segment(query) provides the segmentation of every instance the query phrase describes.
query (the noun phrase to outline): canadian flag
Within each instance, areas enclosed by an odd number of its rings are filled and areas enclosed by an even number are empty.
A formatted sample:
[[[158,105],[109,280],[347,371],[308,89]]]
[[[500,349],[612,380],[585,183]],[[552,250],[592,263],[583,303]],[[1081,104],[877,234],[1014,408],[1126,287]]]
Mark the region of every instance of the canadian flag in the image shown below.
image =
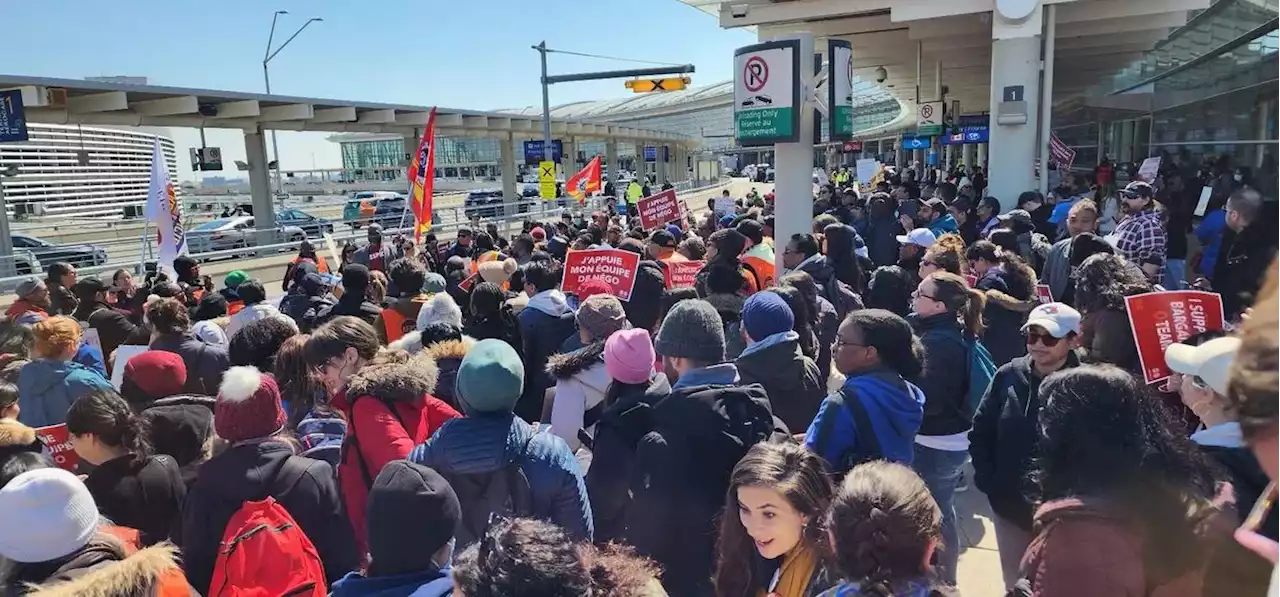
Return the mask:
[[[601,162],[600,157],[596,156],[581,170],[567,180],[566,185],[566,192],[580,202],[585,204],[585,199],[590,193],[597,192],[601,189]]]

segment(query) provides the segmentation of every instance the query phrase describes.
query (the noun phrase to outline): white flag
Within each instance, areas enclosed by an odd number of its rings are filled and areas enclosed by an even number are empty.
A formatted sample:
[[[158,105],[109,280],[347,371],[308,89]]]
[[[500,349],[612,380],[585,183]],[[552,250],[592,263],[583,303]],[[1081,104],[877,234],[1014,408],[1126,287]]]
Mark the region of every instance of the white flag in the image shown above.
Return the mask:
[[[181,205],[176,196],[174,188],[158,139],[154,146],[150,175],[150,182],[145,214],[147,219],[157,227],[158,260],[157,265],[159,271],[165,272],[172,278],[176,277],[173,262],[176,257],[187,253]]]

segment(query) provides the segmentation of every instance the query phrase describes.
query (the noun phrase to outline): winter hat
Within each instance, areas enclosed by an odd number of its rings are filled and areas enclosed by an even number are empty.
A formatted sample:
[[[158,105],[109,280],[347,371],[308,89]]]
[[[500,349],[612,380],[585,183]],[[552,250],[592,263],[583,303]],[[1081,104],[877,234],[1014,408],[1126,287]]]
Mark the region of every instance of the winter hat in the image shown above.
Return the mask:
[[[610,335],[626,326],[627,322],[625,312],[621,303],[616,297],[606,294],[596,294],[583,301],[577,311],[576,318],[579,328],[586,330],[595,340],[607,339]]]
[[[524,366],[515,349],[502,340],[486,339],[478,342],[470,349],[460,364],[456,377],[456,394],[467,415],[482,413],[511,413],[522,394],[524,383]]]
[[[683,236],[683,232],[678,225],[674,224],[670,224],[666,226],[667,233],[670,233],[677,243],[681,242]]]
[[[20,299],[25,299],[43,289],[47,289],[47,285],[43,280],[36,278],[27,278],[19,284],[15,292],[16,296]]]
[[[418,313],[415,329],[420,330],[433,323],[446,323],[462,327],[462,311],[452,296],[446,293],[437,293],[421,306]]]
[[[180,355],[171,352],[156,350],[149,350],[131,357],[125,364],[123,382],[137,389],[149,402],[181,393],[187,381],[187,372],[185,364]]]
[[[594,296],[604,294],[610,294],[612,291],[611,287],[603,280],[592,278],[585,281],[579,285],[575,293],[583,301]]]
[[[70,472],[56,468],[45,468],[27,471],[15,477],[0,490],[0,511],[5,515],[4,532],[0,533],[0,556],[21,563],[38,563],[57,559],[71,554],[84,547],[94,535],[99,523],[99,513],[93,498],[83,482]]]
[[[247,273],[241,270],[234,270],[226,275],[223,282],[225,287],[234,289],[239,287],[243,283],[249,279]]]
[[[363,296],[369,286],[370,276],[369,270],[366,266],[359,264],[349,264],[342,269],[342,285],[345,293],[355,293],[356,296]]]
[[[214,399],[202,396],[186,396],[159,406],[152,406],[141,412],[140,416],[147,424],[148,438],[155,453],[167,455],[173,458],[180,467],[199,461],[203,456],[207,442],[214,432],[213,413]]]
[[[603,358],[607,372],[611,378],[621,383],[638,384],[647,382],[654,374],[655,354],[653,345],[647,330],[637,328],[617,331],[606,339]]]
[[[445,292],[447,284],[447,282],[441,274],[434,272],[427,272],[422,290],[425,293],[433,294],[438,293]]]
[[[668,313],[659,331],[655,345],[657,353],[667,357],[688,358],[704,363],[718,364],[724,360],[726,344],[722,319],[714,307],[703,299],[690,299],[676,303]]]
[[[546,234],[545,230],[541,227],[535,227],[530,230],[530,236],[537,242],[542,242],[546,240]]]
[[[404,460],[395,460],[386,464],[378,474],[369,491],[366,520],[371,575],[384,576],[407,574],[436,568],[440,564],[431,562],[431,557],[451,541],[461,518],[460,502],[450,484],[439,474],[428,467]]]
[[[215,430],[218,436],[230,442],[269,437],[275,434],[284,427],[287,418],[282,408],[280,392],[276,380],[270,374],[264,374],[254,367],[236,366],[228,369],[224,374],[215,405],[214,420]]]
[[[478,273],[484,281],[497,284],[501,284],[508,281],[518,268],[518,263],[513,259],[509,258],[501,261],[493,260],[487,261],[478,265]]]
[[[745,301],[741,314],[743,326],[748,334],[753,340],[757,341],[774,334],[792,330],[794,326],[794,315],[786,301],[778,294],[768,291],[755,293]]]

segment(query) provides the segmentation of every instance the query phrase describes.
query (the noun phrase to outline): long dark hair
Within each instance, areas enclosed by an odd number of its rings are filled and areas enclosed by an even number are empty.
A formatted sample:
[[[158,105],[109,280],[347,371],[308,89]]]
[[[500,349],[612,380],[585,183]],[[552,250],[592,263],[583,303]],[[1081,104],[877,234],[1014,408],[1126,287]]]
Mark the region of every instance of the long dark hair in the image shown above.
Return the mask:
[[[845,321],[854,326],[860,331],[863,340],[867,345],[876,349],[880,363],[904,378],[911,378],[919,374],[923,367],[922,363],[923,347],[906,320],[893,312],[882,309],[862,309],[849,314]]]
[[[67,431],[75,435],[93,434],[102,443],[112,447],[123,448],[136,456],[145,456],[150,454],[150,447],[147,436],[145,419],[136,414],[122,396],[113,390],[99,390],[84,395],[76,399],[67,412],[66,417]]]
[[[857,257],[854,234],[854,229],[838,223],[826,226],[822,231],[827,244],[826,260],[833,267],[836,278],[848,285],[856,292],[860,294],[865,291],[865,283],[862,270]]]
[[[816,332],[813,326],[809,308],[802,294],[797,288],[786,286],[780,286],[767,289],[783,298],[792,311],[794,318],[793,329],[799,336],[799,342],[803,355],[815,360],[818,350]]]
[[[1036,278],[1034,270],[1017,253],[1001,249],[990,241],[980,240],[967,247],[965,254],[965,258],[970,261],[981,259],[1000,267],[1004,274],[1003,278],[1011,296],[1020,300],[1028,300],[1035,295]]]
[[[62,277],[75,271],[75,268],[69,263],[60,261],[52,264],[48,267],[46,283],[51,286],[56,285],[61,286],[62,282]]]
[[[308,363],[305,357],[305,345],[310,336],[306,334],[300,334],[289,338],[282,343],[275,357],[274,374],[278,384],[281,397],[289,403],[288,428],[295,429],[298,423],[310,413],[314,407],[320,407],[328,411],[328,392],[315,373],[314,367]]]
[[[830,468],[822,458],[806,448],[792,442],[774,443],[765,442],[753,445],[733,469],[719,526],[716,570],[713,578],[718,597],[746,597],[754,595],[762,580],[753,578],[754,570],[753,561],[758,557],[752,540],[741,523],[737,493],[738,487],[749,486],[767,487],[782,495],[795,510],[810,519],[801,538],[825,558],[826,543],[821,520],[833,497]]]
[[[1051,375],[1041,384],[1040,395],[1044,405],[1040,414],[1041,436],[1036,476],[1042,501],[1081,496],[1103,497],[1121,506],[1125,518],[1137,521],[1145,531],[1144,556],[1148,579],[1168,580],[1191,568],[1204,556],[1206,544],[1198,538],[1197,527],[1211,511],[1210,504],[1217,487],[1208,458],[1184,435],[1178,431],[1164,406],[1130,374],[1109,364],[1068,369]]]
[[[809,320],[815,331],[818,329],[821,313],[821,309],[818,300],[818,286],[809,273],[801,271],[795,271],[782,276],[779,280],[780,285],[798,289],[808,309]]]
[[[845,478],[833,500],[827,519],[828,532],[834,540],[832,547],[836,567],[843,579],[860,584],[860,595],[891,597],[897,589],[926,575],[924,564],[930,545],[940,540],[942,515],[928,488],[916,473],[904,465],[885,461],[874,461],[855,466]]]

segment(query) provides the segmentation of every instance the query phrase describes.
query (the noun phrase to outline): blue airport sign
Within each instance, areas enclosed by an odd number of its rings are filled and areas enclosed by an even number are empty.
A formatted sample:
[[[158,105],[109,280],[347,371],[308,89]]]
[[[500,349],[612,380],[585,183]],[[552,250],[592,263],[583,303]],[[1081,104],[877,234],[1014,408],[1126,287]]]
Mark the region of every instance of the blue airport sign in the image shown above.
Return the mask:
[[[643,152],[645,162],[657,162],[657,146],[645,146]]]
[[[544,140],[531,140],[523,142],[524,159],[526,164],[535,164],[544,161]],[[563,155],[563,144],[562,140],[552,140],[552,161],[560,162]]]
[[[947,132],[942,138],[943,144],[985,143],[989,141],[989,115],[969,115],[959,117],[956,123],[949,126]]]
[[[930,148],[932,144],[932,137],[925,137],[903,136],[901,148],[904,150],[917,150]]]
[[[28,140],[28,132],[22,99],[21,90],[14,90],[0,91],[0,142],[19,142]]]

